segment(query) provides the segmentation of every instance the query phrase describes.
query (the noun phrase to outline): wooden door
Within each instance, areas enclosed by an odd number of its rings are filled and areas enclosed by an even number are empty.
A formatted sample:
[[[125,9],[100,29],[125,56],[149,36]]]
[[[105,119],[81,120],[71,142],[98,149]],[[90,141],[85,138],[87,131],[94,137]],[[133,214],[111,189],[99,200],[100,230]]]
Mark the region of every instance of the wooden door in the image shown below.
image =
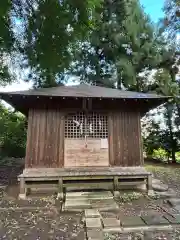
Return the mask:
[[[108,120],[107,115],[98,113],[90,113],[86,114],[82,112],[79,113],[67,114],[65,121],[65,152],[64,150],[65,155],[65,159],[64,166],[67,167],[75,167],[96,166],[109,166],[108,140],[108,126],[107,122]]]

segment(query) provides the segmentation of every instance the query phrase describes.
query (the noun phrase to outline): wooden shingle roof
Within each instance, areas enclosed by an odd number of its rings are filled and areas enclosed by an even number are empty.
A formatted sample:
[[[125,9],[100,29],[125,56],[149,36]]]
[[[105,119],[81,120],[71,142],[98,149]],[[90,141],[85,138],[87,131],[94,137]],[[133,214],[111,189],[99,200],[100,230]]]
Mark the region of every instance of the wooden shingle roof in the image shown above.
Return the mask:
[[[144,113],[157,106],[165,102],[169,98],[164,96],[155,94],[143,93],[121,90],[103,87],[86,85],[87,84],[81,84],[76,86],[61,86],[49,88],[44,88],[32,90],[25,91],[7,92],[0,92],[0,98],[2,99],[11,105],[17,110],[27,115],[29,108],[36,108],[38,104],[41,108],[45,103],[47,104],[51,102],[51,106],[55,103],[61,104],[62,107],[67,107],[67,102],[72,107],[75,103],[82,102],[82,98],[92,99],[95,108],[99,100],[104,100],[101,103],[103,109],[107,109],[109,104],[110,109],[116,104],[117,109],[126,102],[126,106],[134,108],[134,102],[138,109]],[[75,101],[74,103],[74,99],[79,99]],[[108,100],[115,100],[112,102]]]
[[[25,96],[39,96],[66,97],[78,97],[83,98],[81,97],[98,98],[112,98],[116,99],[121,98],[129,99],[127,98],[142,99],[148,99],[167,98],[163,96],[155,94],[143,93],[128,91],[109,88],[96,86],[92,86],[84,84],[79,84],[81,85],[71,86],[61,86],[49,88],[44,88],[32,90],[23,91],[9,92],[0,92],[0,96],[4,97],[3,96],[8,94],[11,95],[16,96],[20,95]]]

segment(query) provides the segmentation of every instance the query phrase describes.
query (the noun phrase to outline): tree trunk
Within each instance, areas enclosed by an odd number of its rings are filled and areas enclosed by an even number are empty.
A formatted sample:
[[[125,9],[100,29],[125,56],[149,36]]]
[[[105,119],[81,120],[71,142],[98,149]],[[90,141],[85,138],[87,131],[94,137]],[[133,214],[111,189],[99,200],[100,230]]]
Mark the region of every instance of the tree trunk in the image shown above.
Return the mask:
[[[172,109],[170,104],[169,102],[166,106],[167,112],[167,123],[169,130],[170,138],[171,154],[172,159],[172,163],[176,163],[176,159],[175,155],[176,151],[176,139],[175,141],[174,136],[172,122]]]
[[[176,103],[177,110],[179,118],[180,118],[180,107],[178,103]]]
[[[172,149],[172,163],[176,163],[176,162],[175,149]]]

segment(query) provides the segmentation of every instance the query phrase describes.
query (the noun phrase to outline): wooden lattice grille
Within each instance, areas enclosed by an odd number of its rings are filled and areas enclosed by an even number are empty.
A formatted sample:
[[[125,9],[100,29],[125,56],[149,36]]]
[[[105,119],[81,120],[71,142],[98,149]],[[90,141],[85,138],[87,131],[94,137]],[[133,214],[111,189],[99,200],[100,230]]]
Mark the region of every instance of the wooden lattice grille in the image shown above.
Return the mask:
[[[82,138],[86,137],[95,138],[107,138],[108,136],[108,119],[106,114],[98,113],[92,113],[86,114],[83,112],[78,112],[80,113],[75,113],[69,114],[66,116],[65,123],[65,138]]]

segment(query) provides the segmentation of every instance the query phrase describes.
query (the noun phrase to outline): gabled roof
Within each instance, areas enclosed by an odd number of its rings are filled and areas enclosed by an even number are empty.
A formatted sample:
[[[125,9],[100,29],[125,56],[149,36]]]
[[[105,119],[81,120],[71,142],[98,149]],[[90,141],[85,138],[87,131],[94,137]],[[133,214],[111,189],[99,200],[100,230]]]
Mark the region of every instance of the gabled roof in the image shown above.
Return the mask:
[[[160,95],[155,94],[143,93],[128,91],[109,88],[96,86],[92,86],[85,84],[79,84],[81,85],[71,86],[61,86],[49,88],[44,88],[33,90],[24,91],[8,92],[0,92],[0,95],[3,96],[8,94],[9,95],[13,95],[13,96],[17,95],[28,96],[41,96],[62,97],[78,97],[83,98],[81,97],[98,98],[112,98],[116,99],[121,98],[126,99],[130,98],[139,99],[152,99],[167,98],[167,97]]]
[[[37,107],[37,105],[41,106],[45,103],[51,102],[53,105],[53,102],[58,102],[63,101],[62,107],[67,107],[67,102],[71,100],[70,106],[73,106],[77,101],[74,102],[74,98],[79,99],[80,102],[82,98],[90,98],[97,102],[101,99],[103,109],[108,108],[107,103],[108,102],[110,109],[115,103],[118,108],[126,102],[130,107],[135,101],[137,107],[144,113],[151,109],[156,107],[165,102],[169,98],[161,95],[141,93],[115,89],[103,87],[86,85],[87,84],[81,84],[76,86],[61,86],[49,88],[44,88],[33,90],[24,91],[8,92],[0,92],[0,98],[1,98],[11,105],[17,110],[21,112],[26,115],[28,114],[28,109],[31,108]],[[116,100],[111,104],[107,99]]]

